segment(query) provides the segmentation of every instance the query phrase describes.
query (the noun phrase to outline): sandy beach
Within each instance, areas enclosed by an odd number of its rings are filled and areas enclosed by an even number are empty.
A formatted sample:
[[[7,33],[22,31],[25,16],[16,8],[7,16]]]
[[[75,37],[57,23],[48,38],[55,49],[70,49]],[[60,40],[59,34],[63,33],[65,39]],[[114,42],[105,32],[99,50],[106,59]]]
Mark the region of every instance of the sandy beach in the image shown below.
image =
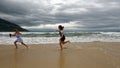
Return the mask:
[[[120,68],[120,43],[118,42],[89,42],[85,43],[69,43],[64,45],[64,49],[61,51],[59,47],[59,44],[31,44],[28,49],[21,45],[17,46],[20,48],[16,49],[15,49],[14,45],[0,45],[0,68]]]

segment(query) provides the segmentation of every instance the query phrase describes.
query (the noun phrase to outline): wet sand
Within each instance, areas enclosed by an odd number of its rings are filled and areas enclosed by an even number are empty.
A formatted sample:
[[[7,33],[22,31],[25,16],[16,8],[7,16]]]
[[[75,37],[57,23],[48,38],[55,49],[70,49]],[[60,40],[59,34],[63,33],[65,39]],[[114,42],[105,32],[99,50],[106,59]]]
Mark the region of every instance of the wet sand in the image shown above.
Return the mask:
[[[0,45],[0,68],[120,68],[120,43],[118,42],[108,42],[110,43],[104,42],[91,42],[89,43],[69,43],[64,45],[64,49],[61,51],[59,48],[59,44],[36,44],[38,45],[31,44],[28,49],[21,45],[17,46],[20,48],[16,49],[15,49],[14,45]]]

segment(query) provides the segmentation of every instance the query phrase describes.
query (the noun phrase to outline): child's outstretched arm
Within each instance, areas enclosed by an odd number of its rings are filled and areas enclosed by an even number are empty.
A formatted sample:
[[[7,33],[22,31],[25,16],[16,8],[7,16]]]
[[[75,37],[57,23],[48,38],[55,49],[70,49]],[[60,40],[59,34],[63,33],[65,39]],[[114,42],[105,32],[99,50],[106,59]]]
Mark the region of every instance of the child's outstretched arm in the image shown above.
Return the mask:
[[[15,36],[16,35],[16,31],[14,34],[9,34],[9,37]]]

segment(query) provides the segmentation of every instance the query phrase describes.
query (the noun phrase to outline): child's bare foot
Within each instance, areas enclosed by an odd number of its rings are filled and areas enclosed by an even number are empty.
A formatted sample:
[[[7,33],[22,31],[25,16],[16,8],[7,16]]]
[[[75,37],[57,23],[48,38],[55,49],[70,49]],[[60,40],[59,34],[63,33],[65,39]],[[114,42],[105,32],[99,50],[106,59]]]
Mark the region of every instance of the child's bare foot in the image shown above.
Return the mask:
[[[15,49],[18,49],[18,47],[15,47]]]
[[[71,43],[68,39],[67,43]]]
[[[26,48],[29,48],[27,45]]]
[[[67,47],[63,47],[63,49],[67,49]]]

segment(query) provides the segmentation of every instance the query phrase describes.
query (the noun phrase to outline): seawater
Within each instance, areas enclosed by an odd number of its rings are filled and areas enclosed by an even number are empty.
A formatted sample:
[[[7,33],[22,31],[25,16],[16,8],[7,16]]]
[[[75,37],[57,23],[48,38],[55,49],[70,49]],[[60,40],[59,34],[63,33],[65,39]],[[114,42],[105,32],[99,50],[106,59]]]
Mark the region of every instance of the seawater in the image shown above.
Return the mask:
[[[92,42],[96,41],[107,42],[120,42],[120,32],[64,32],[65,36],[66,36],[66,40],[70,40],[72,42]],[[58,43],[59,41],[59,33],[57,32],[20,32],[22,33],[22,37],[25,43],[30,44],[43,44],[54,43]],[[13,34],[13,32],[0,32],[0,44],[13,44],[13,43],[16,39],[16,37],[11,37],[10,39],[9,34]]]

